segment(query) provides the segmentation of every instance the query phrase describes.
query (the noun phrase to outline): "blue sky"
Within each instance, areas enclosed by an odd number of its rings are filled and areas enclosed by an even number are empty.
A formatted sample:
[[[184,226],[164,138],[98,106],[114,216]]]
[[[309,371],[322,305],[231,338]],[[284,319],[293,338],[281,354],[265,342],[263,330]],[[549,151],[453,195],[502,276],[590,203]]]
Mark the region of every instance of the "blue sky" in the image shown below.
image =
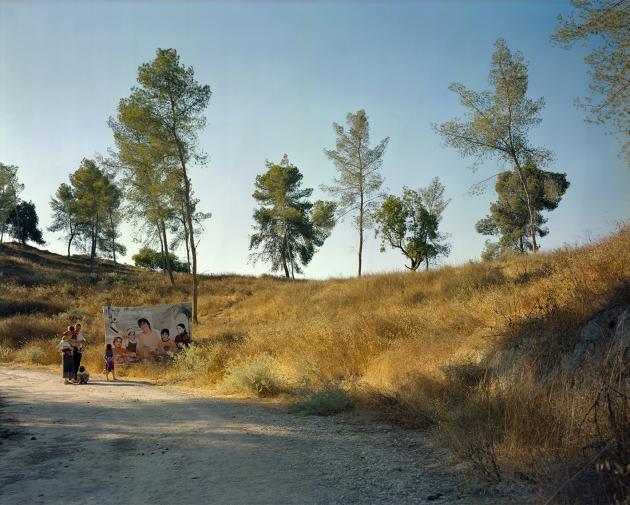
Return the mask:
[[[417,188],[439,175],[452,202],[444,213],[443,230],[450,233],[453,250],[446,263],[459,264],[479,257],[485,238],[475,232],[474,223],[485,215],[494,196],[493,186],[482,196],[469,195],[468,187],[498,171],[496,163],[488,162],[475,173],[468,169],[472,160],[461,159],[453,149],[444,147],[430,125],[463,115],[455,95],[446,88],[455,80],[477,90],[486,89],[492,45],[501,36],[512,50],[521,50],[529,64],[530,98],[546,98],[542,124],[531,133],[535,142],[553,150],[557,158],[550,169],[567,173],[571,186],[558,209],[548,215],[550,234],[541,241],[544,249],[579,243],[614,230],[617,221],[630,218],[630,171],[617,155],[619,142],[602,126],[585,123],[583,112],[573,105],[574,98],[586,94],[589,79],[583,49],[563,50],[550,42],[557,14],[570,12],[569,2],[465,1],[385,2],[198,2],[0,2],[0,162],[19,166],[19,177],[26,187],[22,198],[35,201],[42,227],[50,225],[49,197],[84,158],[107,152],[114,142],[106,121],[134,85],[138,66],[154,57],[156,48],[176,47],[183,63],[194,67],[198,81],[209,84],[213,92],[207,112],[208,125],[198,139],[210,160],[208,166],[193,169],[192,180],[203,210],[213,212],[199,246],[200,271],[257,274],[267,271],[266,264],[248,264],[248,236],[252,231],[254,176],[264,171],[265,158],[278,162],[285,152],[304,174],[304,185],[315,188],[314,197],[325,197],[318,185],[331,182],[336,170],[322,151],[335,145],[332,121],[343,123],[348,112],[364,108],[369,115],[373,142],[390,136],[382,171],[388,191],[398,194],[404,185]],[[357,234],[348,222],[340,223],[306,270],[307,277],[347,276],[356,274]],[[403,270],[403,258],[398,252],[381,253],[371,231],[364,252],[364,272]],[[48,249],[62,253],[66,247],[56,234],[45,232]],[[133,231],[128,225],[123,228],[130,257],[141,245],[132,241]]]

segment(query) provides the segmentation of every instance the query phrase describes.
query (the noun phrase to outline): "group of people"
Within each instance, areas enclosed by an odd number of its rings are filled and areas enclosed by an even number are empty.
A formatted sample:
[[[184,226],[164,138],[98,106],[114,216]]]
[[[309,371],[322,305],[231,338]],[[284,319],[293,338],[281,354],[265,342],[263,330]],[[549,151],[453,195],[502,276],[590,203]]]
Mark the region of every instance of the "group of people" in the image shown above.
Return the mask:
[[[82,355],[86,341],[81,331],[81,324],[77,323],[69,327],[63,332],[61,342],[57,345],[62,356],[63,376],[65,384],[75,384],[88,383],[89,375],[81,364]]]
[[[116,381],[115,368],[116,364],[132,363],[147,358],[154,357],[167,363],[171,356],[189,345],[192,341],[184,323],[176,324],[175,334],[172,338],[170,329],[165,328],[160,331],[153,330],[149,321],[145,318],[140,318],[137,322],[138,328],[128,328],[126,332],[126,338],[115,336],[112,343],[106,343],[104,371],[107,381],[112,373],[112,379]],[[90,376],[81,364],[82,354],[86,341],[81,331],[81,323],[76,323],[65,330],[58,346],[62,356],[63,377],[66,384],[81,384],[86,383]]]

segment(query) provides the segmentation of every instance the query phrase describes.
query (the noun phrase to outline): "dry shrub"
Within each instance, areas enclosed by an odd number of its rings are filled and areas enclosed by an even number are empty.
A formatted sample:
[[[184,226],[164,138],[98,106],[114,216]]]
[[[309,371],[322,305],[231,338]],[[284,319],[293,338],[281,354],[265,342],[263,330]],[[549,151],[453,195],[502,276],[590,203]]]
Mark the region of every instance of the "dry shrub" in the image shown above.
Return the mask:
[[[261,397],[265,397],[274,396],[286,390],[283,379],[277,374],[278,366],[274,358],[267,354],[261,354],[239,362],[230,363],[227,367],[225,377],[219,388],[221,392],[230,394],[233,393],[239,393],[254,394]]]
[[[22,346],[34,339],[39,338],[50,338],[60,334],[62,328],[57,320],[53,318],[34,314],[25,315],[21,314],[6,318],[0,320],[0,343],[10,347],[17,347]]]
[[[4,300],[0,299],[0,317],[4,318],[19,314],[27,314],[38,313],[48,315],[54,315],[64,311],[64,306],[58,303],[47,300],[36,299],[20,300]]]
[[[229,355],[226,345],[221,343],[211,344],[206,343],[198,344],[193,343],[179,352],[175,355],[169,368],[168,374],[169,378],[178,381],[184,381],[191,384],[201,384],[199,383],[211,384],[216,382],[223,376]]]
[[[579,500],[579,482],[609,500],[623,502],[627,493],[628,398],[630,394],[627,359],[614,353],[591,354],[588,369],[569,372],[565,367],[580,340],[580,329],[600,311],[630,301],[630,226],[608,238],[579,248],[567,247],[554,252],[504,257],[494,262],[469,264],[426,272],[372,275],[357,279],[293,282],[269,276],[256,278],[222,275],[200,278],[199,324],[194,327],[193,338],[199,345],[167,369],[151,364],[130,368],[129,373],[222,385],[225,391],[271,395],[288,388],[298,392],[303,380],[312,385],[305,396],[315,405],[328,405],[340,390],[323,384],[359,384],[346,390],[351,400],[392,421],[415,428],[433,427],[458,456],[470,460],[487,479],[522,477],[546,486],[550,497],[560,482],[567,482],[553,500]],[[74,315],[82,316],[86,338],[102,334],[102,305],[138,305],[177,302],[190,297],[190,280],[184,273],[176,276],[176,287],[170,287],[162,274],[127,269],[115,276],[110,265],[99,265],[97,274],[89,278],[86,263],[41,253],[41,259],[25,259],[16,253],[0,263],[17,281],[10,289],[16,300],[69,301],[57,320],[20,315],[0,321],[0,344],[14,348],[22,338],[57,330],[57,325]],[[90,346],[85,359],[102,369],[102,344]],[[24,286],[18,280],[31,269],[47,284]],[[29,258],[39,253],[29,248]]]
[[[22,363],[42,365],[49,365],[62,362],[57,348],[57,344],[54,340],[46,339],[37,339],[35,340],[31,340],[15,352],[15,361]]]

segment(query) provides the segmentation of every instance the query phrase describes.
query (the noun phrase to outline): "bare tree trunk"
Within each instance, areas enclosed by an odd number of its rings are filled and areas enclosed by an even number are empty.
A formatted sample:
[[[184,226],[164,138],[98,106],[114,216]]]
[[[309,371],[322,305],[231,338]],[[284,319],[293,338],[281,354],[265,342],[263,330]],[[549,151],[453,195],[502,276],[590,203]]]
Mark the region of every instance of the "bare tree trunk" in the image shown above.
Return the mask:
[[[173,278],[172,268],[170,260],[170,256],[168,246],[168,240],[167,240],[165,224],[163,218],[160,218],[160,228],[162,236],[163,251],[163,255],[165,268],[167,272],[169,280],[171,286],[175,286],[174,276]]]
[[[1,225],[0,232],[0,245],[2,245],[3,241],[3,235],[4,237],[6,223],[2,223]]]
[[[285,227],[285,232],[283,240],[283,248],[281,256],[282,258],[282,262],[285,274],[285,276],[288,280],[290,278],[290,274],[287,263],[286,258],[287,257],[287,253],[289,249],[288,245],[287,232]]]
[[[187,258],[187,264],[188,272],[189,274],[191,269],[190,250],[188,241],[189,239],[189,232],[185,219],[185,213],[183,213],[182,223],[183,223],[185,239],[186,252]]]
[[[530,226],[530,232],[532,239],[532,252],[536,253],[538,249],[536,239],[536,234],[535,215],[531,198],[528,187],[517,159],[514,157],[516,165],[516,169],[524,191],[526,196],[526,200],[527,204],[530,221],[529,228]]]
[[[91,241],[90,264],[90,270],[92,271],[94,266],[94,262],[96,254],[97,236],[97,226],[96,222],[92,222],[91,237]]]
[[[110,212],[110,224],[112,237],[111,238],[111,243],[113,259],[114,265],[116,265],[116,251],[115,242],[116,234],[112,215]]]
[[[364,238],[363,240],[364,214],[364,196],[361,190],[360,203],[359,230],[359,241],[358,264],[358,277],[361,277],[362,273],[362,256],[363,244]]]
[[[194,239],[194,229],[192,215],[191,193],[190,182],[187,174],[186,159],[182,144],[179,138],[176,127],[174,122],[171,130],[178,152],[178,156],[180,161],[184,186],[184,190],[185,216],[189,232],[189,242],[192,261],[193,300],[193,321],[198,324],[198,312],[197,308],[198,294],[197,263],[196,245]],[[175,108],[175,103],[171,97],[171,110],[174,121],[176,117]]]
[[[428,271],[429,269],[429,260],[428,255],[425,259],[425,271]]]

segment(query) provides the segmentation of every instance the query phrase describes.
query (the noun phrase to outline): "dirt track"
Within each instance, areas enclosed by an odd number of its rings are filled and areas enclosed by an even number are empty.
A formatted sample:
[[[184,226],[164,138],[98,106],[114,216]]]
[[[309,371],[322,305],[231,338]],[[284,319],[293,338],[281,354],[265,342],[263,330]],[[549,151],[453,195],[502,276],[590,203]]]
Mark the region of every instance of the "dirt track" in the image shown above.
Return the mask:
[[[349,415],[327,418],[290,415],[284,409],[245,400],[195,397],[172,389],[134,381],[110,383],[99,380],[85,386],[64,386],[58,374],[29,370],[0,368],[0,395],[4,400],[0,415],[0,505],[61,504],[65,505],[208,504],[307,504],[318,503],[371,504],[400,503],[463,504],[488,502],[465,495],[462,482],[437,464],[444,461],[444,453],[430,446],[424,435],[366,422]]]

